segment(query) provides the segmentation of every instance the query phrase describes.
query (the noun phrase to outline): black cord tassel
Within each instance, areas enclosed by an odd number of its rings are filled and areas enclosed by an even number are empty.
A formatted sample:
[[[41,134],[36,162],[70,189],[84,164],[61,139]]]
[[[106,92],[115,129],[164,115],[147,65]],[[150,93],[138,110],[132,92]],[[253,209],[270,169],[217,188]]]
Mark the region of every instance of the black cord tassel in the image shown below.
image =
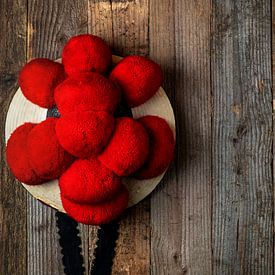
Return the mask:
[[[83,264],[83,257],[81,253],[81,240],[79,236],[78,223],[65,214],[60,212],[56,212],[56,218],[58,230],[58,233],[60,237],[59,242],[62,249],[61,250],[62,256],[63,254],[62,260],[64,267],[64,271],[66,275],[83,275],[85,270]]]
[[[95,251],[94,260],[91,271],[91,275],[108,275],[112,273],[113,257],[114,259],[115,253],[116,241],[117,241],[119,234],[118,229],[119,231],[119,223],[116,221],[111,222],[111,223],[104,225],[101,226],[98,231],[98,239],[96,245]]]

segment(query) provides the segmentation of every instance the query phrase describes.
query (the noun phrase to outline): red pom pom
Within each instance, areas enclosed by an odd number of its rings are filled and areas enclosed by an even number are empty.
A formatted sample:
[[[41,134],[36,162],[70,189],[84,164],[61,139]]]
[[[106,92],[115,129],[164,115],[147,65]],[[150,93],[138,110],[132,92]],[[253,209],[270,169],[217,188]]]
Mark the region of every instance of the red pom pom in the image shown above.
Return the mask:
[[[55,100],[59,111],[62,115],[68,113],[75,111],[105,111],[110,113],[114,112],[120,100],[120,91],[116,85],[109,80],[102,76],[96,73],[81,73],[73,76],[67,79],[55,89]]]
[[[62,148],[58,142],[56,135],[55,129],[56,121],[59,119],[53,118],[49,118],[34,127],[30,132],[27,141],[27,147],[30,161],[31,165],[39,177],[40,177],[46,180],[56,179],[70,166],[74,159],[73,157]]]
[[[77,204],[67,199],[61,194],[62,203],[64,208],[68,215],[75,219],[77,221],[85,224],[96,225],[105,224],[113,220],[119,216],[124,211],[128,204],[129,194],[127,189],[122,185],[120,190],[118,194],[111,200],[102,203],[94,204]]]
[[[36,124],[30,123],[25,123],[16,129],[12,134],[8,141],[6,151],[7,162],[9,165],[12,172],[17,179],[22,182],[31,185],[40,184],[42,181],[36,174],[32,168],[30,164],[28,156],[27,151],[26,141],[30,131],[34,128]]]
[[[55,104],[54,99],[54,91],[55,87],[61,83],[65,79],[65,75],[63,65],[45,58],[38,58],[32,60],[23,67],[19,75],[18,83],[25,97],[33,103],[38,105],[44,108],[51,108]]]
[[[81,158],[86,158],[97,155],[101,152],[108,142],[114,128],[114,118],[106,112],[87,112],[74,112],[63,116],[57,121],[56,126],[56,132],[59,142],[64,149],[76,157]]]
[[[114,132],[112,137],[107,147],[99,157],[100,161],[107,167],[118,175],[121,176],[126,176],[138,170],[143,164],[147,157],[149,148],[149,139],[147,134],[145,130],[142,125],[138,122],[130,118],[125,117],[123,118],[119,118],[116,120],[116,124]]]
[[[144,126],[144,127],[149,135],[150,143],[148,158],[142,168],[136,173],[136,177],[140,179],[147,179],[155,177],[163,173],[169,165],[173,159],[174,153],[175,142],[172,130],[164,119],[156,116],[144,116],[137,120]]]
[[[63,196],[68,199],[74,202],[82,204],[97,203],[101,201],[109,200],[117,194],[121,187],[121,178],[117,176],[111,171],[103,165],[102,165],[100,161],[96,159],[92,159],[88,160],[76,160],[67,170],[60,178],[59,183],[60,189]]]
[[[112,62],[112,54],[110,49],[104,41],[100,38],[96,36],[86,34],[84,35],[79,35],[72,38],[67,42],[63,50],[62,55],[62,61],[64,65],[66,73],[69,75],[80,72],[86,72],[91,71],[95,72],[102,73],[106,72],[110,66]]]
[[[118,84],[122,89],[125,98],[127,102],[130,107],[134,107],[140,105],[144,103],[149,99],[157,92],[161,85],[163,81],[163,74],[160,66],[151,60],[140,56],[128,56],[121,61],[113,70],[110,75],[110,79]]]

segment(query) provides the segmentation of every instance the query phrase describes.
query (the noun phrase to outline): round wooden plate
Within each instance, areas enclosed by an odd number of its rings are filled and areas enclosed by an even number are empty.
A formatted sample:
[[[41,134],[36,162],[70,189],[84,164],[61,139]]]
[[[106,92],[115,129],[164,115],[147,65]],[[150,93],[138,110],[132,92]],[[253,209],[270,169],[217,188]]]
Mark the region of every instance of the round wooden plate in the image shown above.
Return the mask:
[[[10,104],[6,119],[5,132],[6,143],[12,132],[19,126],[26,122],[38,123],[46,119],[47,109],[35,105],[26,99],[23,95],[20,88],[18,88]],[[155,96],[142,105],[131,109],[134,118],[138,118],[147,115],[156,115],[165,119],[169,124],[173,131],[175,137],[175,119],[172,107],[166,94],[162,87],[158,91]],[[22,183],[25,188],[37,199],[54,208],[62,212],[65,212],[60,199],[60,190],[58,184],[58,180],[53,180],[36,186],[32,186]],[[124,185],[128,188],[130,196],[128,207],[131,207],[143,199],[152,192],[163,177],[166,172],[152,179],[146,180],[139,180],[132,178],[124,178]],[[113,56],[113,63],[116,64],[123,58],[117,56]],[[59,58],[58,62],[62,62]]]

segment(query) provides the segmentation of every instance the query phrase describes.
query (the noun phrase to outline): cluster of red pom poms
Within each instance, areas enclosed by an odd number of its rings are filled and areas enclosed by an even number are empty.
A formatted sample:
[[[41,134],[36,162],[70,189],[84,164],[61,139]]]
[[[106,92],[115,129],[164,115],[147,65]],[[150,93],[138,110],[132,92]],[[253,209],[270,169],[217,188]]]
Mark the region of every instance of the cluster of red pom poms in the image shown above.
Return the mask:
[[[105,224],[120,215],[127,206],[129,197],[128,190],[122,183],[122,177],[131,175],[138,179],[148,179],[158,176],[166,170],[173,157],[175,143],[172,131],[164,119],[154,116],[144,116],[137,120],[127,117],[122,117],[115,119],[113,115],[123,97],[129,107],[134,107],[144,103],[154,95],[162,84],[163,78],[161,69],[155,62],[140,56],[127,56],[112,69],[112,51],[101,38],[91,35],[80,35],[70,39],[65,46],[62,53],[62,64],[46,59],[40,58],[32,60],[23,67],[20,73],[18,82],[25,97],[33,103],[45,108],[50,108],[56,105],[61,115],[61,118],[49,118],[38,124],[26,123],[17,128],[12,134],[8,141],[6,153],[9,166],[16,178],[25,184],[34,185],[58,178],[63,206],[67,213],[77,221],[88,224]]]

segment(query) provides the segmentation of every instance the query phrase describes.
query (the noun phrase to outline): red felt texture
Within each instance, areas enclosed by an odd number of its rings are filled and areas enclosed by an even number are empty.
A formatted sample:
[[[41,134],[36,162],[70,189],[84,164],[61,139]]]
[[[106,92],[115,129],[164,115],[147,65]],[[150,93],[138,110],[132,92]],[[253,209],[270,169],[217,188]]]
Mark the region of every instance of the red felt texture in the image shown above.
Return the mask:
[[[107,167],[118,175],[121,176],[126,176],[131,174],[139,169],[143,164],[147,157],[149,148],[149,139],[147,133],[142,125],[138,122],[131,118],[125,117],[116,119],[115,129],[109,143],[103,152],[99,157],[100,161]]]
[[[138,120],[144,127],[148,133],[150,142],[148,158],[143,166],[136,174],[136,178],[141,179],[147,179],[155,177],[163,173],[167,168],[172,161],[174,156],[175,140],[171,129],[165,120],[159,117],[155,116],[145,116],[138,119]]]
[[[95,73],[80,73],[68,78],[61,84],[56,88],[55,93],[55,100],[59,111],[62,115],[67,114],[71,112],[78,111],[105,111],[110,113],[114,112],[117,106],[120,101],[120,91],[118,87],[113,83],[109,80],[99,74]]]
[[[140,105],[144,103],[154,95],[160,87],[163,81],[163,74],[160,66],[151,60],[141,56],[128,56],[121,61],[112,71],[110,75],[110,79],[118,84],[121,88],[126,101],[130,107],[134,107]]]
[[[6,151],[7,162],[14,176],[20,181],[27,184],[32,185],[40,184],[43,181],[37,175],[31,166],[29,160],[27,150],[26,141],[30,131],[34,128],[36,124],[30,123],[25,123],[16,129],[11,135],[9,139],[7,144]]]
[[[68,41],[64,47],[62,54],[62,61],[64,65],[66,73],[69,75],[80,72],[87,72],[91,71],[100,73],[104,73],[108,70],[111,65],[112,61],[112,55],[111,50],[105,42],[100,38],[93,35],[85,34],[73,37]]]
[[[74,112],[63,116],[57,120],[56,125],[56,134],[60,144],[68,152],[76,157],[81,158],[86,158],[98,155],[103,149],[107,144],[112,133],[114,128],[114,119],[111,115],[105,112],[82,111],[84,112]]]
[[[117,194],[121,187],[121,178],[116,175],[110,170],[103,165],[98,159],[95,158],[87,160],[76,160],[66,171],[59,179],[59,185],[62,195],[66,198],[72,201],[80,204],[84,204],[97,203],[103,201],[109,200]]]
[[[129,196],[128,190],[122,185],[120,190],[111,200],[104,202],[96,204],[77,204],[67,199],[61,194],[61,198],[63,206],[68,215],[75,219],[77,221],[85,224],[96,225],[105,224],[113,220],[119,216],[126,208],[128,204]]]
[[[72,163],[75,159],[61,147],[56,136],[55,128],[56,122],[59,119],[53,118],[49,118],[35,126],[30,132],[28,136],[27,143],[27,148],[31,165],[35,171],[38,176],[46,180],[50,180],[58,178]]]
[[[25,97],[33,103],[41,107],[46,108],[50,108],[54,106],[54,91],[55,87],[59,85],[65,78],[65,74],[64,72],[63,65],[45,58],[38,58],[32,60],[23,67],[19,75],[18,83]]]
[[[12,172],[21,182],[32,185],[40,184],[49,180],[58,179],[62,204],[67,214],[79,222],[86,224],[98,225],[107,223],[118,217],[127,207],[129,199],[129,192],[122,182],[123,177],[131,176],[141,180],[153,178],[163,173],[167,168],[173,159],[175,147],[175,139],[172,131],[165,119],[155,116],[144,116],[137,120],[127,117],[113,118],[120,115],[124,103],[132,108],[143,104],[156,94],[163,82],[163,73],[159,65],[150,59],[140,56],[127,56],[112,69],[112,51],[100,37],[88,34],[82,34],[71,38],[64,47],[62,53],[62,64],[43,58],[33,59],[24,66],[20,72],[18,80],[19,85],[25,97],[33,103],[44,108],[51,108],[56,105],[60,114],[60,118],[48,118],[39,124],[25,123],[14,131],[8,141],[6,151],[7,161]]]

